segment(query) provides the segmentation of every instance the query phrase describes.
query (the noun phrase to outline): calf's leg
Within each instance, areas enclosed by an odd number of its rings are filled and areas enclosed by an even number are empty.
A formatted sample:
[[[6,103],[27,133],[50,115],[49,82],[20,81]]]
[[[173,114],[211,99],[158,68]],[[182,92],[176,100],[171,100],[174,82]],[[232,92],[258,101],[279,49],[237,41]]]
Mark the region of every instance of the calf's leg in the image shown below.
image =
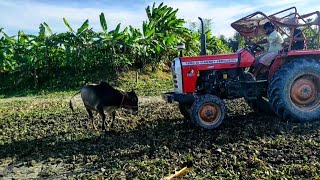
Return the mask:
[[[114,110],[112,113],[111,128],[113,128],[115,119],[115,116],[116,112]]]
[[[104,110],[102,106],[98,106],[97,108],[100,115],[102,119],[102,130],[106,131],[105,122],[106,117],[104,113]]]
[[[93,128],[96,130],[97,130],[97,129],[94,123],[94,120],[92,111],[90,109],[86,108],[87,111],[89,115],[89,117],[92,123]]]

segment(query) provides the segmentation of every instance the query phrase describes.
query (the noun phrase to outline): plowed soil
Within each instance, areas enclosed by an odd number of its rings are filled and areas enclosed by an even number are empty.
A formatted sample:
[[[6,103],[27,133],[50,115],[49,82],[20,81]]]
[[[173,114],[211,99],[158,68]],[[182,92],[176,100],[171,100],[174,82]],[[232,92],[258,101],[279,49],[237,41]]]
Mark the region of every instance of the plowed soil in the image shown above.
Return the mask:
[[[140,98],[139,114],[135,115],[124,109],[118,111],[116,117],[117,121],[114,128],[105,133],[101,131],[101,121],[99,116],[95,114],[95,123],[99,125],[97,131],[87,124],[87,115],[78,98],[74,101],[75,110],[73,114],[68,107],[68,98],[62,99],[46,99],[32,98],[0,99],[0,179],[18,179],[39,178],[62,179],[67,178],[76,179],[93,178],[98,177],[108,179],[160,179],[183,167],[188,158],[192,158],[194,163],[193,168],[183,177],[189,179],[285,179],[320,179],[320,122],[298,123],[282,120],[273,115],[258,114],[252,111],[242,99],[227,101],[228,115],[220,127],[214,130],[204,130],[184,119],[180,113],[177,104],[168,104],[158,97]]]

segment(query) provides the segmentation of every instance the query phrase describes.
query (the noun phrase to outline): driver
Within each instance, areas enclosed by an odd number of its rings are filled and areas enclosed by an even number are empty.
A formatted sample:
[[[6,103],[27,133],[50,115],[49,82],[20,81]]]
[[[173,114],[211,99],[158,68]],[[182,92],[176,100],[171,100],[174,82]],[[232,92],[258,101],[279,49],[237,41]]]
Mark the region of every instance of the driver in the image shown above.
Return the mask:
[[[263,27],[266,32],[267,38],[261,41],[257,42],[257,44],[261,44],[268,43],[269,46],[268,51],[262,54],[256,58],[254,66],[255,66],[254,69],[253,75],[255,79],[259,72],[263,70],[267,70],[270,65],[272,61],[272,60],[276,58],[279,52],[279,51],[283,49],[282,44],[284,41],[280,33],[276,31],[274,25],[270,22],[266,22]]]

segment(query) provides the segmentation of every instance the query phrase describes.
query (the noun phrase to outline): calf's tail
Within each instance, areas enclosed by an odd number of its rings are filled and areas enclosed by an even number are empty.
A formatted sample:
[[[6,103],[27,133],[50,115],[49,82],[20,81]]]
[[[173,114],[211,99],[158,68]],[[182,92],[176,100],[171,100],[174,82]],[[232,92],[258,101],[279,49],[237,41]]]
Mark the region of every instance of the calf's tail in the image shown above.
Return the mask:
[[[72,111],[73,113],[74,111],[71,100],[75,97],[73,96],[75,96],[81,92],[81,90],[79,91],[71,97],[70,101],[69,102],[69,106]]]

